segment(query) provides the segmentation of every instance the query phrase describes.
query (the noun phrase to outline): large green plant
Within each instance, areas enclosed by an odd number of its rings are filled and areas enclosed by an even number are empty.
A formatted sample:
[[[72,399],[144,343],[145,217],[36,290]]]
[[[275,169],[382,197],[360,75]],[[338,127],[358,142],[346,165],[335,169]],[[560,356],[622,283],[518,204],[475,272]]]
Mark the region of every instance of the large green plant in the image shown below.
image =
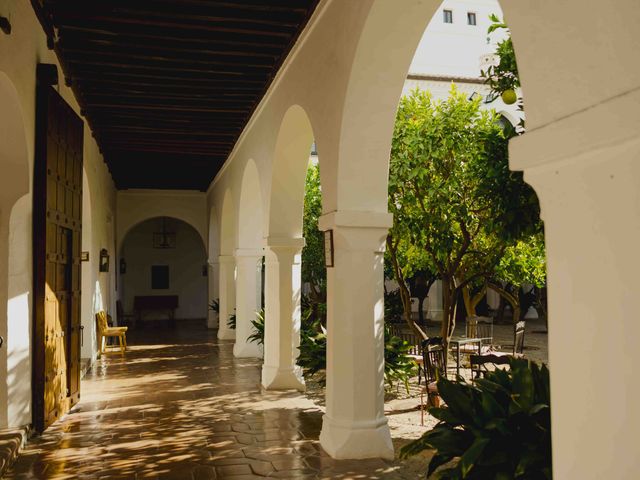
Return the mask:
[[[325,370],[326,366],[327,332],[320,320],[310,321],[310,311],[307,311],[307,315],[303,318],[301,332],[298,363],[303,369],[304,373],[309,376]],[[410,346],[407,342],[391,334],[388,326],[385,326],[385,381],[390,389],[399,381],[408,389],[409,379],[416,374],[417,364],[408,354]],[[324,378],[319,379],[323,382]]]
[[[324,261],[324,242],[322,234],[318,228],[318,220],[322,212],[322,201],[319,164],[310,163],[307,172],[305,190],[303,216],[303,233],[305,240],[305,245],[302,251],[302,257],[301,274],[302,282],[308,286],[307,300],[313,304],[320,304],[326,301],[326,269]],[[318,317],[318,309],[313,307],[314,317]]]
[[[299,355],[297,363],[302,367],[305,375],[311,376],[326,368],[327,332],[320,320],[309,321],[309,314],[303,319],[300,338]]]
[[[493,479],[520,479],[525,480],[550,479],[552,475],[549,372],[546,366],[522,359],[511,359],[509,371],[497,370],[472,383],[454,382],[444,379],[438,380],[438,390],[446,406],[428,410],[440,421],[434,428],[401,449],[401,457],[405,458],[426,449],[436,449],[428,467],[427,476],[435,478],[480,480]]]

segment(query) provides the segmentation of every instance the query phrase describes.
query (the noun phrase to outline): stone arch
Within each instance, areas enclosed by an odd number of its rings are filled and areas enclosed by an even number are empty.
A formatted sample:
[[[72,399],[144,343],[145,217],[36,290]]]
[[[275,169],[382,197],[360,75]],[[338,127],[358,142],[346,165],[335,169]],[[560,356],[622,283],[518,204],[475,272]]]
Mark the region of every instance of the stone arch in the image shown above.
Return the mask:
[[[220,227],[215,208],[211,207],[209,212],[208,235],[207,255],[208,255],[207,265],[208,273],[208,294],[209,306],[215,301],[219,301],[219,265],[218,258],[220,254]],[[207,320],[207,326],[210,328],[216,328],[218,325],[218,314],[209,308]]]
[[[300,105],[293,105],[287,109],[283,117],[277,139],[273,158],[272,175],[269,197],[267,236],[271,240],[302,237],[302,224],[305,178],[308,166],[310,149],[314,139],[312,126],[305,110]]]
[[[235,339],[235,330],[228,327],[228,318],[234,313],[236,304],[235,279],[235,255],[236,241],[236,213],[235,204],[231,190],[227,189],[224,193],[220,214],[219,243],[219,248],[217,286],[219,302],[218,319],[218,338],[228,340]]]
[[[230,189],[225,191],[222,205],[220,219],[219,241],[220,251],[220,255],[233,255],[236,247],[236,213],[233,196]]]
[[[2,110],[0,117],[0,167],[2,174],[0,181],[0,334],[5,342],[0,350],[0,418],[0,428],[23,425],[30,421],[30,383],[24,379],[30,378],[30,365],[29,344],[30,340],[29,295],[30,271],[25,267],[29,258],[30,238],[26,216],[29,200],[26,196],[30,188],[29,152],[23,112],[15,86],[4,72],[0,72],[0,103]]]
[[[153,197],[147,197],[141,196],[136,205],[137,208],[127,210],[125,216],[120,210],[117,220],[117,246],[119,252],[127,233],[136,226],[145,221],[152,218],[163,217],[174,218],[182,221],[188,224],[196,230],[200,236],[206,251],[208,237],[207,232],[207,220],[200,210],[194,209],[192,205],[185,206],[182,202],[156,202]]]
[[[156,294],[179,295],[180,299],[175,318],[202,319],[206,317],[207,283],[202,270],[207,260],[207,249],[198,230],[190,223],[176,217],[152,217],[138,223],[127,232],[122,244],[121,253],[126,263],[126,274],[120,275],[120,292],[125,310],[133,311],[133,296],[138,295],[152,295]],[[165,291],[152,290],[150,287],[148,267],[155,265],[168,265],[170,270],[169,290]],[[168,228],[177,232],[175,248],[167,249],[157,249],[152,247],[152,232],[158,232],[161,222],[165,220]],[[119,265],[115,263],[114,268],[118,269]],[[136,290],[132,292],[132,284]]]
[[[440,4],[440,0],[409,0],[400,8],[392,2],[372,2],[356,48],[347,87],[344,103],[340,136],[336,200],[336,211],[387,212],[388,172],[389,156],[396,112],[408,70],[423,33]],[[403,28],[387,28],[390,21]]]
[[[240,186],[240,198],[238,207],[237,226],[237,247],[235,251],[236,273],[236,342],[234,346],[234,355],[238,357],[258,357],[262,355],[260,347],[247,339],[253,332],[251,323],[261,307],[262,287],[261,261],[263,257],[263,227],[264,223],[262,190],[257,165],[253,159],[249,159],[245,165]]]
[[[260,177],[256,163],[253,159],[249,159],[246,164],[243,173],[240,188],[240,198],[238,208],[237,241],[238,248],[243,249],[252,248],[254,249],[262,247],[263,239],[263,226],[264,222],[263,211],[263,199],[261,189]]]
[[[138,226],[146,221],[163,217],[175,219],[187,224],[191,227],[198,233],[204,249],[207,250],[207,238],[204,234],[201,228],[192,216],[186,215],[182,212],[174,212],[169,209],[163,209],[156,211],[149,211],[141,212],[138,216],[127,219],[126,223],[121,223],[118,233],[118,252],[121,252],[125,240],[128,234]]]

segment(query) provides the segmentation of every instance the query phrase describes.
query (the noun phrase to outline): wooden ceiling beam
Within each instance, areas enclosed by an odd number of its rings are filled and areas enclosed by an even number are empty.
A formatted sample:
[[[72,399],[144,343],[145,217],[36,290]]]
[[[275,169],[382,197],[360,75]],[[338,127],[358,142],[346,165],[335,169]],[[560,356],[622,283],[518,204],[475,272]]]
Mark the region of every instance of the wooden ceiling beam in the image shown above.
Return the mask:
[[[139,64],[140,61],[147,63],[155,63],[160,64],[165,68],[170,68],[174,65],[178,66],[183,65],[209,65],[230,66],[268,70],[272,70],[275,59],[271,58],[259,58],[239,57],[225,56],[225,57],[202,54],[198,52],[175,54],[158,55],[153,53],[136,53],[135,49],[129,50],[122,48],[118,50],[110,49],[105,49],[91,50],[83,48],[70,48],[65,50],[67,58],[71,61],[75,61],[85,64],[91,64],[93,59],[114,59],[118,61],[127,60],[131,63]]]
[[[190,148],[186,149],[185,146],[152,145],[130,145],[118,144],[109,147],[107,151],[109,156],[112,156],[114,151],[129,152],[151,152],[163,154],[174,153],[172,154],[189,155],[222,155],[226,156],[230,149],[213,151],[213,150]],[[174,167],[180,168],[178,164]]]
[[[196,51],[203,50],[212,52],[219,51],[244,51],[248,54],[259,53],[279,56],[283,45],[279,42],[271,42],[264,39],[254,40],[247,36],[227,35],[209,35],[205,38],[193,36],[177,36],[165,31],[164,35],[138,31],[122,32],[96,31],[79,27],[60,29],[58,42],[64,45],[74,44],[83,45],[96,44],[106,46],[134,46],[166,49],[170,51]]]
[[[308,14],[308,7],[304,5],[298,0],[291,1],[281,0],[269,0],[266,2],[262,0],[253,1],[249,0],[238,1],[234,1],[188,0],[154,0],[153,4],[160,12],[168,8],[174,10],[178,9],[193,8],[234,10],[245,13],[268,14],[278,13],[281,14],[287,14],[294,13],[303,17]],[[113,5],[114,8],[123,7],[148,8],[148,0],[110,0],[109,6]],[[44,0],[47,6],[57,9],[75,3],[68,0]],[[81,8],[98,8],[93,6],[93,2],[86,2],[78,1],[74,4]]]
[[[214,113],[220,113],[242,115],[246,115],[247,110],[243,108],[229,108],[189,105],[191,106],[171,104],[135,104],[127,103],[105,102],[99,103],[95,102],[85,106],[86,110],[99,109],[117,109],[134,111],[143,110],[147,110],[173,112],[191,112]]]
[[[83,97],[87,106],[94,104],[115,101],[119,104],[124,103],[131,105],[147,105],[162,104],[192,106],[229,106],[241,108],[249,108],[255,103],[255,98],[245,97],[240,98],[226,97],[214,97],[207,95],[183,95],[153,94],[154,95],[137,94],[99,93],[100,94],[83,92]]]
[[[301,19],[300,15],[287,12],[256,13],[252,15],[247,15],[246,11],[234,9],[191,8],[183,5],[175,4],[168,8],[164,8],[160,5],[154,4],[152,9],[148,2],[143,3],[126,1],[126,3],[111,0],[109,3],[85,2],[79,9],[77,5],[62,4],[55,8],[56,21],[62,23],[67,19],[74,19],[81,18],[90,21],[107,21],[115,23],[122,23],[124,18],[145,20],[154,19],[183,24],[194,24],[231,22],[248,25],[268,26],[283,28],[297,28]]]
[[[73,38],[70,34],[56,42],[66,51],[72,53],[101,54],[106,50],[112,53],[137,53],[151,56],[155,55],[170,58],[198,57],[203,58],[211,57],[216,58],[221,57],[225,58],[230,57],[237,59],[268,59],[273,61],[277,60],[279,53],[276,49],[254,49],[250,51],[237,48],[220,48],[220,46],[206,48],[199,44],[198,45],[177,47],[174,43],[159,44],[158,42],[151,42],[141,43],[116,37],[108,40],[97,38],[93,35],[80,38]]]
[[[226,160],[248,120],[316,6],[318,0],[153,0],[111,0],[104,2],[73,0],[36,0],[55,30],[55,48],[67,81],[71,86],[118,187],[189,188],[204,190]]]
[[[231,65],[207,68],[195,66],[191,68],[179,66],[155,65],[145,64],[138,62],[131,62],[103,61],[92,59],[78,59],[68,55],[67,64],[72,68],[76,67],[84,70],[93,66],[104,67],[108,69],[131,71],[131,70],[179,73],[203,75],[222,76],[232,79],[246,77],[254,79],[261,79],[266,80],[269,70],[267,69],[252,67],[245,67],[241,65]],[[73,78],[73,71],[70,76]]]
[[[202,75],[210,72],[200,72],[196,74],[193,72],[172,75],[161,69],[154,73],[147,71],[137,71],[134,67],[122,65],[118,70],[112,68],[106,69],[82,69],[78,68],[66,74],[72,81],[85,79],[89,81],[92,79],[103,79],[108,76],[113,76],[122,78],[143,79],[150,80],[178,82],[183,81],[186,88],[197,85],[229,85],[230,83],[237,84],[255,85],[258,90],[260,85],[264,85],[265,77],[249,77],[245,75],[227,75],[225,80],[218,80],[207,82],[207,78]]]
[[[240,22],[233,23],[229,22],[210,22],[194,23],[146,18],[135,18],[115,15],[111,16],[87,16],[77,13],[58,16],[54,14],[54,21],[59,28],[80,28],[85,31],[89,30],[113,32],[118,32],[122,30],[129,31],[130,27],[144,31],[146,29],[150,34],[170,31],[175,34],[179,32],[204,32],[218,34],[232,34],[265,38],[280,38],[285,40],[291,37],[293,29],[284,27],[278,28],[264,26],[252,26],[246,23]]]

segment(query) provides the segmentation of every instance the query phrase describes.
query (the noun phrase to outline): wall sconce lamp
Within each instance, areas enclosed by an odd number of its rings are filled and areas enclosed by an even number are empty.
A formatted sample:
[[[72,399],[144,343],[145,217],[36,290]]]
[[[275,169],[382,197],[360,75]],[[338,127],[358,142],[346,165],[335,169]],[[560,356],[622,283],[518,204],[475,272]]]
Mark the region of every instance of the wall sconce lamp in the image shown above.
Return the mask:
[[[121,258],[120,261],[119,268],[120,274],[126,274],[126,270],[127,266],[126,262],[124,258]]]
[[[10,35],[12,30],[11,25],[11,24],[8,18],[0,16],[0,30],[6,34],[6,35]]]
[[[108,272],[109,270],[109,255],[106,249],[101,249],[99,259],[99,271],[102,272]]]

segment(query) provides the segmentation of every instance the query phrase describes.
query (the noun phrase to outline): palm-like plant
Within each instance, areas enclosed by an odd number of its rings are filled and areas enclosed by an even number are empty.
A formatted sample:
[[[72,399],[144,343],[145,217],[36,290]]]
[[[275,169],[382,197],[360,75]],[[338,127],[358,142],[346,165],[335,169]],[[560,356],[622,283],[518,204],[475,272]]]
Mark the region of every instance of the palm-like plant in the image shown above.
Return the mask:
[[[510,362],[510,371],[497,370],[472,383],[449,381],[445,379],[438,380],[438,391],[447,406],[432,408],[428,412],[441,421],[430,431],[401,449],[401,457],[405,458],[426,449],[436,449],[435,454],[429,464],[427,476],[442,479],[466,479],[473,480],[496,479],[519,479],[526,480],[548,479],[552,478],[549,371],[545,365],[540,366],[527,360],[514,358]]]

